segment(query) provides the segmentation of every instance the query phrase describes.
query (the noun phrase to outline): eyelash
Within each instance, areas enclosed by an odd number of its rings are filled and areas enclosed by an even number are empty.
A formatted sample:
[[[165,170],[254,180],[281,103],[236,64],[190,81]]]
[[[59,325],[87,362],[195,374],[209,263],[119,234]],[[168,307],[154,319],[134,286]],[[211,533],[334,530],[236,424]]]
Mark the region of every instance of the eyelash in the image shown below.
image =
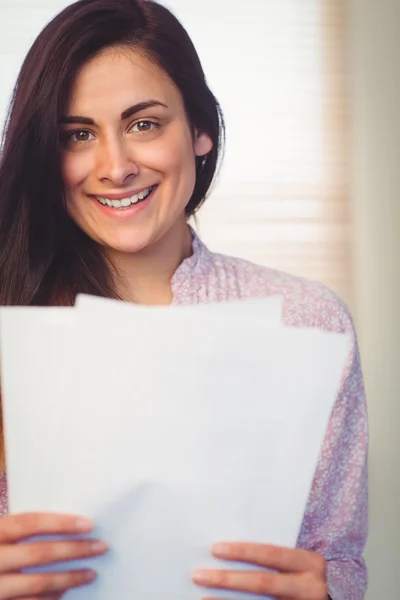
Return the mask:
[[[159,123],[153,121],[148,119],[142,119],[133,124],[131,128],[139,124],[144,123],[153,125],[156,129],[160,127]],[[139,132],[142,133],[147,133],[145,132]],[[153,130],[148,130],[151,131]]]
[[[149,133],[155,129],[159,129],[160,125],[159,123],[152,121],[148,119],[141,119],[133,124],[129,129],[129,131],[134,127],[139,124],[143,123],[150,124],[155,127],[147,131],[137,132],[138,133]],[[72,136],[82,132],[92,134],[90,131],[83,129],[78,129],[73,131],[67,132],[63,135],[63,140],[67,142],[73,142]],[[75,144],[86,143],[92,140],[79,141],[75,140]]]

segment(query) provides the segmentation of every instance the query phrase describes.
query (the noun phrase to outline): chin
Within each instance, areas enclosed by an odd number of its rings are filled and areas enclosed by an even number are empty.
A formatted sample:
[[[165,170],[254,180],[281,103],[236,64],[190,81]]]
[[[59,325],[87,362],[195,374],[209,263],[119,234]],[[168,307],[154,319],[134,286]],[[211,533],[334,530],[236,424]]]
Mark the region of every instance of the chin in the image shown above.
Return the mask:
[[[128,234],[113,237],[109,236],[99,236],[98,243],[100,243],[106,251],[127,254],[132,254],[140,252],[150,245],[152,241],[150,236],[138,235],[132,232],[129,236]]]
[[[137,242],[129,241],[130,242],[117,241],[113,242],[111,241],[107,242],[103,242],[102,245],[106,251],[124,254],[134,254],[140,252],[146,248],[148,244],[145,243],[141,244]]]

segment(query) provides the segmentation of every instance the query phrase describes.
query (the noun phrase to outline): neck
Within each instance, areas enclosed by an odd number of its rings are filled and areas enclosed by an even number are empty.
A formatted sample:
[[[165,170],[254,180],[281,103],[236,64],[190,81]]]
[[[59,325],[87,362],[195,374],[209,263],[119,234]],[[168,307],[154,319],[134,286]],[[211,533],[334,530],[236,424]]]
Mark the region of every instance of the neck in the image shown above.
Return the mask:
[[[160,239],[140,251],[130,254],[115,252],[110,252],[109,256],[117,274],[115,282],[118,296],[125,301],[148,305],[169,305],[173,299],[171,280],[176,270],[182,262],[192,254],[192,236],[186,220],[178,223]]]

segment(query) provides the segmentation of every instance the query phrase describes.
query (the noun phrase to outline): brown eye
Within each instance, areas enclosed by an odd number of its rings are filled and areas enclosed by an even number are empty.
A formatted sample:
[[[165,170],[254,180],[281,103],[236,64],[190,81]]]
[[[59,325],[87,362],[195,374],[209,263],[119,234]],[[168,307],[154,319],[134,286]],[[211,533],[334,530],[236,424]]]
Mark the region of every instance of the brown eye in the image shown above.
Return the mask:
[[[142,121],[138,123],[138,127],[140,131],[148,131],[151,126],[150,122],[146,121]]]
[[[91,137],[93,134],[86,130],[74,130],[76,131],[65,132],[61,133],[60,137],[63,144],[69,144],[67,145],[81,143],[91,141],[90,135]]]
[[[138,132],[147,132],[152,130],[153,129],[158,127],[158,124],[154,122],[147,120],[143,120],[138,122],[133,125],[132,130]]]
[[[79,142],[84,142],[89,141],[90,132],[83,130],[81,131],[77,131],[72,133],[70,137],[71,140]]]

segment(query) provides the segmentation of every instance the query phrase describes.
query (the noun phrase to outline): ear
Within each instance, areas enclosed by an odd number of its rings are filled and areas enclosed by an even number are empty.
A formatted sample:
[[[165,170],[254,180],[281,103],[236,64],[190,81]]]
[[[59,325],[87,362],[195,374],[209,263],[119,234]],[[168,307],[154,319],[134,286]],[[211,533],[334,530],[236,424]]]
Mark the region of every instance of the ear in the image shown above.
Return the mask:
[[[195,133],[194,145],[194,149],[196,156],[204,156],[210,152],[213,147],[213,143],[211,139],[206,133],[200,132],[196,130]]]

